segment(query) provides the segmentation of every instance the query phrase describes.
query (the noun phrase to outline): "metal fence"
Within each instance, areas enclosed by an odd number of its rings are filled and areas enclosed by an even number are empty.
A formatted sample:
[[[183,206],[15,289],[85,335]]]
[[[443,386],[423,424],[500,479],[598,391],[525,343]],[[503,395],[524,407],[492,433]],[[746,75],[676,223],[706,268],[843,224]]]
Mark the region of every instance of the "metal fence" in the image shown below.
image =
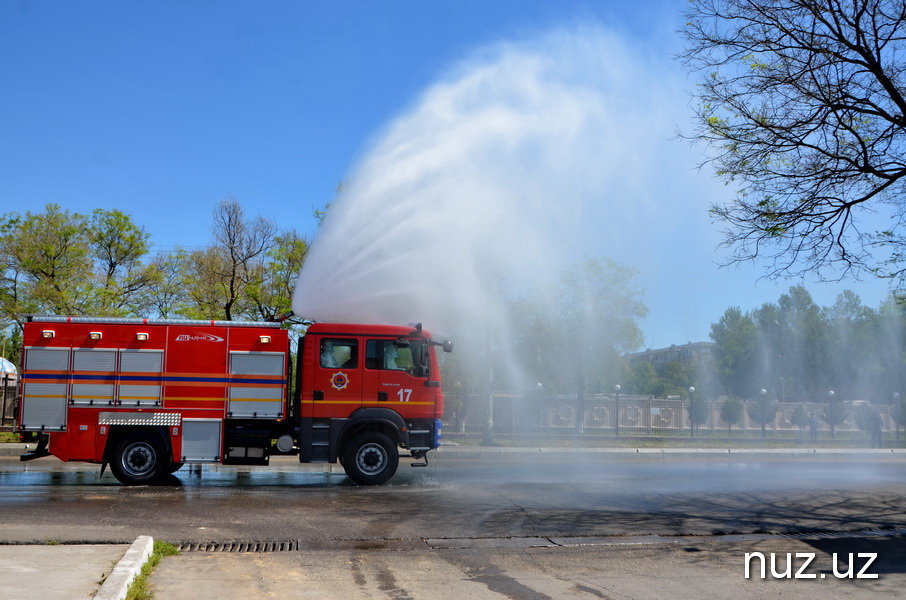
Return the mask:
[[[467,432],[487,431],[489,424],[494,431],[504,433],[531,433],[576,430],[614,434],[619,430],[619,435],[692,435],[689,414],[689,401],[682,399],[658,399],[647,396],[619,395],[591,395],[581,402],[574,396],[538,396],[500,393],[491,398],[473,397],[468,417],[449,424]],[[774,418],[764,426],[765,434],[789,437],[801,432],[808,434],[808,424],[803,428],[793,423],[793,413],[801,406],[807,415],[817,416],[819,433],[831,431],[832,427],[821,418],[830,405],[826,403],[802,402],[777,402]],[[704,423],[694,425],[696,433],[761,432],[763,425],[750,417],[748,408],[754,405],[754,400],[744,403],[740,421],[731,426],[720,418],[721,401],[706,401],[707,417]],[[839,407],[845,414],[844,420],[833,428],[838,433],[861,432],[856,419],[862,406],[841,402]],[[896,430],[896,424],[892,416],[893,407],[886,405],[867,405],[881,415],[884,431]]]
[[[9,380],[5,378],[0,381],[0,426],[13,426],[15,417],[15,410],[17,395],[17,387],[15,379]]]

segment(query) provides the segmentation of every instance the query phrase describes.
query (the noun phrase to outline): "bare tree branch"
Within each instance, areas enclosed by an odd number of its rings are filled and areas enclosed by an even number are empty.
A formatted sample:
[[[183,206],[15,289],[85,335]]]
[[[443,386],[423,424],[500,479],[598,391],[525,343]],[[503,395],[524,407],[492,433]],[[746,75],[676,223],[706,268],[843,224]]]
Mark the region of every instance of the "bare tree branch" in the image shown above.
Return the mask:
[[[702,78],[697,90],[697,129],[685,138],[706,143],[714,152],[708,160],[720,178],[737,188],[734,200],[712,207],[713,218],[724,225],[724,243],[734,251],[730,262],[765,260],[769,276],[798,275],[809,272],[835,279],[867,272],[900,279],[904,269],[899,267],[902,221],[901,198],[906,175],[906,99],[904,95],[906,3],[889,0],[691,0],[682,32],[687,46],[679,58]],[[866,216],[878,212],[893,219],[889,232],[867,231],[862,228]]]

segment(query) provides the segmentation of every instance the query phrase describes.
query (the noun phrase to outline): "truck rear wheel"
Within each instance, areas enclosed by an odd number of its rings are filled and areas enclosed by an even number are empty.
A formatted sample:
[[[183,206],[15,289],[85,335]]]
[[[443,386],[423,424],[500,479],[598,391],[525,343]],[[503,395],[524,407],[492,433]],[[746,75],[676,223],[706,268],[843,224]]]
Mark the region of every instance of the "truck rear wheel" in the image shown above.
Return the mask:
[[[380,485],[389,480],[396,472],[399,461],[399,454],[395,446],[388,436],[378,432],[366,431],[355,436],[345,448],[341,462],[349,478],[360,485]]]
[[[110,468],[114,476],[124,485],[138,485],[147,484],[152,482],[168,472],[169,461],[162,441],[147,433],[126,436],[119,440],[114,450]]]

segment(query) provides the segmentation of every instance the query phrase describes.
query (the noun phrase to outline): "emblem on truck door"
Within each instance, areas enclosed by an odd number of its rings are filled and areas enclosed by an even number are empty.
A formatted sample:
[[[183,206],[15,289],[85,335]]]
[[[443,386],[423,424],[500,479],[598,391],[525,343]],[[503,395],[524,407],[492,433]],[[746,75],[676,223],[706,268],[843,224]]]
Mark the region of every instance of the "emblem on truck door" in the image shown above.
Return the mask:
[[[342,390],[348,386],[349,382],[349,378],[344,372],[338,372],[331,376],[331,384],[334,389],[338,390]]]

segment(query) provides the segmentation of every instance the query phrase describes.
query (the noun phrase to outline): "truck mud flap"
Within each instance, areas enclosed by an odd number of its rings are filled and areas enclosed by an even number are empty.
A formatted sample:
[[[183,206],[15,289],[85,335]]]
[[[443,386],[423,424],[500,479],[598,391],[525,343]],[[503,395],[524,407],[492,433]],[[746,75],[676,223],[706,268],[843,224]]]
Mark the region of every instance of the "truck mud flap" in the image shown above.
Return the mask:
[[[28,461],[38,459],[43,457],[50,456],[50,452],[47,449],[49,439],[49,435],[41,435],[38,444],[34,450],[20,455],[20,461]]]

